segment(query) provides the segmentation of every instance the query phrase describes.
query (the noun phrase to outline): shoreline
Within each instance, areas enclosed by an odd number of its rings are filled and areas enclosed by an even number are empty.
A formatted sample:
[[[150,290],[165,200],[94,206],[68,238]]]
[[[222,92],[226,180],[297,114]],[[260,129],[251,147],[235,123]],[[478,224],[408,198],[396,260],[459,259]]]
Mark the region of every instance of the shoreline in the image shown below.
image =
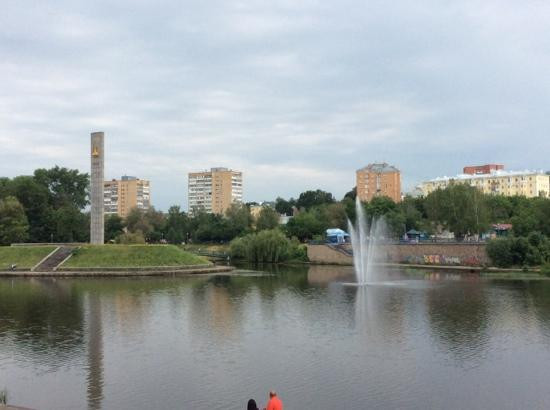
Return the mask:
[[[48,272],[24,271],[0,271],[0,277],[124,277],[147,276],[176,276],[195,275],[219,273],[228,273],[234,271],[236,267],[230,266],[217,266],[215,265],[207,267],[203,265],[202,266],[174,267],[167,267],[113,268],[88,268],[64,270],[60,270]]]

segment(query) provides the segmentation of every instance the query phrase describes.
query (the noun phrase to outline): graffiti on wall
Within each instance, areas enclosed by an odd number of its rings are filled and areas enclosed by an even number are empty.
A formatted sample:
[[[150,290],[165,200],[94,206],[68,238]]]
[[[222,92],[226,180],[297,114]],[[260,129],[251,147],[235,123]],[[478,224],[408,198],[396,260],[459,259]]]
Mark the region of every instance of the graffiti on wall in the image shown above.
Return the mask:
[[[406,263],[412,264],[435,265],[444,265],[467,266],[477,266],[481,265],[480,260],[475,256],[469,256],[465,258],[461,258],[457,256],[435,255],[411,255],[406,258]]]

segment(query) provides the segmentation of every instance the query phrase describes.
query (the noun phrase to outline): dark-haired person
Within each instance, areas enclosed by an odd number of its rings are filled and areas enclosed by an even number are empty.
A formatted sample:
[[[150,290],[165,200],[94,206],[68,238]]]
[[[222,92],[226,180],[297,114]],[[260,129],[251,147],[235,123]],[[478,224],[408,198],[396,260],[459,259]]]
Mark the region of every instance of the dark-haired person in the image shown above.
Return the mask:
[[[256,403],[254,399],[251,399],[248,401],[247,410],[259,410]]]

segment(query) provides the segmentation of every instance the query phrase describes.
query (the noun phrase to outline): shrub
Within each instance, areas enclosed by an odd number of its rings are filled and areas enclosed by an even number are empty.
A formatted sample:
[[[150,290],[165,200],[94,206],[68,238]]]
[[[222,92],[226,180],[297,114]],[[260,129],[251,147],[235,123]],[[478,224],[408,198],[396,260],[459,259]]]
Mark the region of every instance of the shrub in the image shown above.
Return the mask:
[[[289,259],[298,261],[302,261],[306,262],[308,261],[307,250],[307,246],[301,243],[300,242],[297,238],[292,238],[290,241],[290,257]]]
[[[269,262],[274,263],[288,260],[292,253],[292,245],[290,240],[278,229],[266,230],[256,233],[249,234],[241,238],[237,238],[232,241],[230,245],[230,251],[232,258],[241,259],[246,259],[253,262]]]
[[[499,267],[504,268],[512,266],[513,262],[512,254],[511,249],[511,239],[496,239],[490,241],[487,246],[487,253],[494,265]]]
[[[143,233],[140,231],[136,231],[138,232],[132,233],[128,232],[120,235],[116,238],[116,243],[128,245],[129,244],[146,244],[145,239]]]
[[[512,264],[514,265],[521,266],[526,262],[527,256],[531,249],[531,246],[527,238],[521,237],[516,238],[511,238],[510,241],[511,241],[510,248],[512,259]]]
[[[545,263],[541,268],[540,273],[545,276],[550,277],[550,263]]]

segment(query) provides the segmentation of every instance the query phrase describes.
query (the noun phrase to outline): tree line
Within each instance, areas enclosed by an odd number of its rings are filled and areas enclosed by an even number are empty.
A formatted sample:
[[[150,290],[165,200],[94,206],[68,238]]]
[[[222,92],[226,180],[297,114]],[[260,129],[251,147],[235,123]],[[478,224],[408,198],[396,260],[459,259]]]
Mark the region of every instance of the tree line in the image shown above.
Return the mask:
[[[229,242],[236,238],[263,231],[277,229],[288,238],[295,238],[302,242],[312,239],[321,239],[328,228],[347,229],[348,220],[355,221],[356,190],[352,189],[339,201],[330,193],[319,189],[305,191],[296,198],[277,198],[271,206],[263,207],[257,218],[252,217],[249,204],[233,204],[224,215],[213,214],[198,210],[192,214],[182,211],[179,206],[173,206],[165,213],[152,208],[146,211],[133,208],[125,218],[114,215],[105,218],[105,242],[137,243],[142,242],[156,243],[164,241],[177,244],[184,242]],[[534,233],[540,236],[540,241],[533,236],[528,243],[546,243],[546,238],[550,238],[550,200],[546,198],[507,197],[485,194],[473,187],[456,182],[445,189],[439,189],[424,197],[413,198],[407,195],[399,204],[386,197],[376,197],[362,205],[368,218],[384,216],[391,236],[396,240],[412,229],[432,235],[445,230],[453,232],[457,240],[480,235],[488,231],[493,223],[509,223],[513,225],[511,235],[516,238],[527,238]],[[89,240],[89,191],[89,175],[75,170],[56,167],[49,169],[37,169],[32,176],[19,176],[12,179],[0,177],[0,244],[17,242],[85,242]],[[279,226],[279,215],[293,216],[285,226]],[[546,252],[540,251],[542,258],[530,257],[530,260],[546,260]]]

